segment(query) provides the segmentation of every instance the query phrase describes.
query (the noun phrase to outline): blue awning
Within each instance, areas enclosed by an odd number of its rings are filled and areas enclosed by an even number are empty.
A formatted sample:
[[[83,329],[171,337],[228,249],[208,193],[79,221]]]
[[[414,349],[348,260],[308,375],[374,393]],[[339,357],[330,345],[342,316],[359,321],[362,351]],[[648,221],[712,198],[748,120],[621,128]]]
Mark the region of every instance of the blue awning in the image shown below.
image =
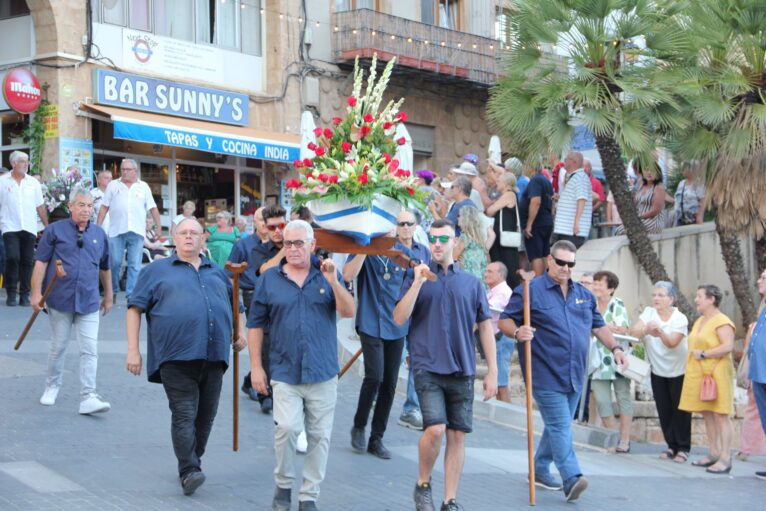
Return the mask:
[[[215,153],[281,162],[291,163],[300,157],[300,138],[296,135],[289,135],[200,121],[98,105],[82,105],[85,109],[108,116],[114,124],[114,138],[133,140],[142,142],[167,145]]]

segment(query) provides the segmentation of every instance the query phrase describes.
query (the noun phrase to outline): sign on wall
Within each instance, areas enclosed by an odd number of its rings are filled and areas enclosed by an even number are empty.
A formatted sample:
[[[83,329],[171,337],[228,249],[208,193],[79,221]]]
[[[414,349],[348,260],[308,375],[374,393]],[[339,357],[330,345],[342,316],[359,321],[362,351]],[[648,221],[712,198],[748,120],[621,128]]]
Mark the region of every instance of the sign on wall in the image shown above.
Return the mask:
[[[40,83],[35,75],[27,69],[21,68],[17,68],[7,72],[4,77],[2,86],[3,92],[3,96],[7,104],[14,110],[23,114],[28,114],[34,112],[40,104],[42,99]]]
[[[66,169],[72,166],[78,167],[83,175],[89,178],[93,184],[93,144],[92,140],[63,137],[59,138],[60,156],[60,169]]]
[[[57,138],[59,135],[59,108],[58,104],[46,104],[38,113],[40,120],[45,126],[44,135],[45,139]]]
[[[247,126],[249,122],[248,95],[163,80],[103,69],[94,69],[95,101],[101,104],[168,115],[243,126]]]

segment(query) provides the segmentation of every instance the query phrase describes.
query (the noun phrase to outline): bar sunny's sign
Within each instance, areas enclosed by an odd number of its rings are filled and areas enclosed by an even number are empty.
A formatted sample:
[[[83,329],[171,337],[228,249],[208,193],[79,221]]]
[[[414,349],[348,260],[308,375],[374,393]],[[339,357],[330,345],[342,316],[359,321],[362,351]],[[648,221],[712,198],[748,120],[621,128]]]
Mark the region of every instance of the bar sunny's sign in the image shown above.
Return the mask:
[[[94,72],[94,87],[96,103],[112,106],[161,114],[242,126],[247,126],[249,122],[248,95],[163,80],[97,68]]]

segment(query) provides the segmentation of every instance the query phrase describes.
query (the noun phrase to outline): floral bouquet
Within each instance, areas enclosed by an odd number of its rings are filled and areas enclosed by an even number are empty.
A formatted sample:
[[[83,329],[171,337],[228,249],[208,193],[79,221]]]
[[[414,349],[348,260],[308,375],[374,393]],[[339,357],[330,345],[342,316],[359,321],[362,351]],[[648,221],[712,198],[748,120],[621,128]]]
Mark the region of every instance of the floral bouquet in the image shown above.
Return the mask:
[[[82,188],[90,190],[92,186],[91,180],[85,176],[79,168],[69,171],[52,169],[53,177],[45,183],[46,192],[45,195],[48,211],[53,212],[56,208],[60,208],[68,214],[70,213],[68,205],[71,192],[76,188]]]
[[[377,58],[374,54],[369,72],[366,89],[362,95],[364,73],[355,60],[353,93],[347,100],[347,110],[345,118],[333,117],[333,127],[315,128],[317,143],[311,142],[307,147],[316,155],[311,159],[297,160],[293,163],[299,170],[300,178],[287,180],[286,187],[294,190],[295,202],[300,205],[307,204],[319,224],[323,226],[317,210],[320,206],[339,202],[348,203],[358,210],[376,210],[376,201],[398,202],[396,210],[413,205],[422,209],[425,197],[423,192],[418,191],[414,174],[411,169],[401,168],[398,160],[394,157],[397,147],[406,143],[404,137],[394,139],[397,125],[407,120],[407,113],[398,111],[404,99],[389,102],[379,111],[383,95],[389,80],[395,59],[390,60],[376,83]],[[393,212],[393,224],[397,212]]]

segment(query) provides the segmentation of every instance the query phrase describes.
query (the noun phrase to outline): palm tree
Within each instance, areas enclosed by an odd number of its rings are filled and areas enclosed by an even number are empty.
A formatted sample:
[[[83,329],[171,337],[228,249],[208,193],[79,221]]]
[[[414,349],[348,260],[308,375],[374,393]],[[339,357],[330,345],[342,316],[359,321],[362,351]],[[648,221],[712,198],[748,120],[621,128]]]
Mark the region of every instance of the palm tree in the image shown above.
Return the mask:
[[[738,234],[748,235],[756,240],[757,259],[761,268],[766,264],[766,200],[766,50],[766,2],[762,0],[699,0],[684,9],[681,19],[685,29],[692,39],[691,53],[673,63],[678,79],[676,83],[679,102],[692,123],[684,130],[671,133],[669,142],[682,159],[697,159],[706,171],[709,185],[706,202],[714,214],[722,252],[737,300],[746,324],[756,319],[752,284],[744,273]]]
[[[680,111],[666,80],[667,69],[657,63],[688,50],[684,32],[677,28],[677,5],[669,1],[662,4],[646,0],[518,0],[512,9],[510,28],[513,38],[506,62],[506,77],[492,89],[488,107],[488,116],[494,128],[519,144],[528,156],[544,154],[549,146],[558,152],[569,146],[575,119],[593,131],[605,174],[627,233],[630,249],[652,281],[670,280],[654,249],[636,210],[628,185],[622,154],[639,157],[646,162],[657,140],[656,131],[681,130],[688,122]],[[568,69],[562,71],[556,61],[543,52],[544,47],[564,57]],[[690,317],[695,313],[684,296],[679,296],[679,308]],[[632,49],[633,64],[625,62],[625,49]]]

